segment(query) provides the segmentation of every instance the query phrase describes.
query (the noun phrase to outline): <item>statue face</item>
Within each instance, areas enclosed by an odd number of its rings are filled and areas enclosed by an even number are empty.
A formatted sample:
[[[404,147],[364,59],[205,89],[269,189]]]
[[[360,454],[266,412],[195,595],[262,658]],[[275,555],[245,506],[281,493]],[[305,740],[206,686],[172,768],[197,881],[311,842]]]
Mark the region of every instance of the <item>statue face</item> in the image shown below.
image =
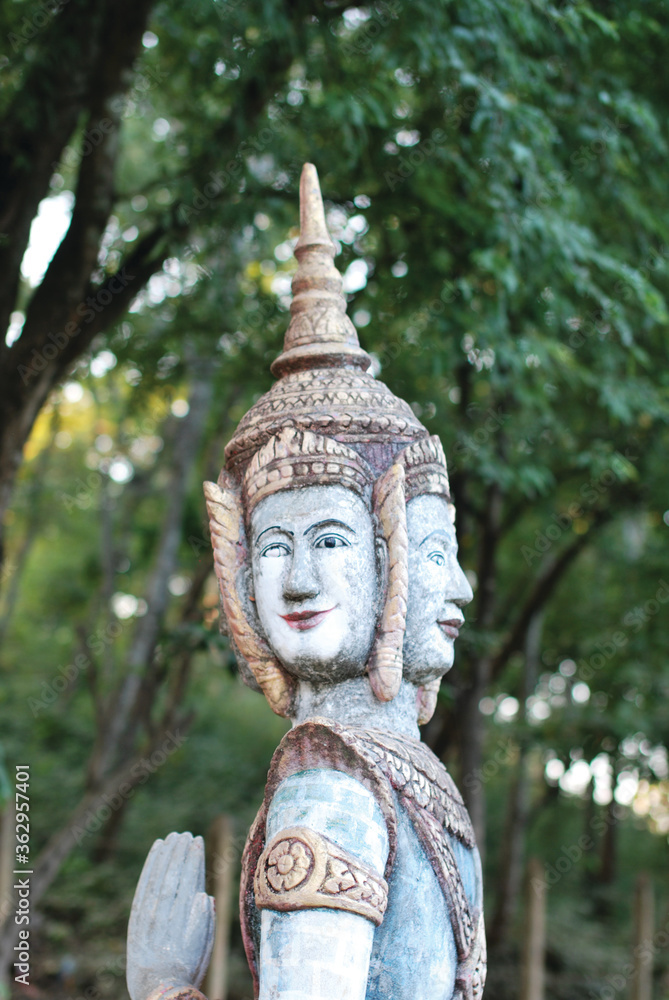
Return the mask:
[[[379,565],[371,516],[364,502],[353,493],[340,486],[315,486],[297,490],[283,490],[263,499],[254,510],[251,521],[251,548],[254,598],[261,625],[275,654],[287,670],[297,677],[315,682],[336,681],[362,674],[374,639],[379,597]]]
[[[458,562],[455,530],[446,500],[438,495],[423,495],[413,498],[407,505],[407,524],[409,543],[409,587],[405,637],[403,651],[405,676],[415,682],[422,682],[442,675],[452,667],[454,655],[454,642],[464,618],[461,608],[472,600],[473,593],[469,583]]]

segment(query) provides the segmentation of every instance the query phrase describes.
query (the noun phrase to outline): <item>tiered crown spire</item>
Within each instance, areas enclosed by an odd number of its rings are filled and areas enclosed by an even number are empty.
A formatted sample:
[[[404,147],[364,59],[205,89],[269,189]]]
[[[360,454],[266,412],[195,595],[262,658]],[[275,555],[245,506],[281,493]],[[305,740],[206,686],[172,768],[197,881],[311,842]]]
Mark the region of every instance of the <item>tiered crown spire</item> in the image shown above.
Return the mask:
[[[341,277],[334,265],[335,247],[327,229],[323,204],[316,167],[308,163],[303,168],[300,184],[300,213],[301,233],[295,249],[298,266],[292,284],[291,320],[285,336],[284,350],[270,368],[278,380],[246,413],[225,449],[226,467],[240,481],[254,456],[269,440],[287,428],[331,438],[354,449],[365,458],[377,476],[386,470],[390,459],[409,445],[428,435],[406,402],[394,396],[386,386],[371,373],[371,357],[360,347],[356,330],[347,315]]]
[[[278,377],[300,370],[319,368],[355,367],[367,370],[371,360],[368,354],[360,348],[357,332],[346,312],[346,300],[342,290],[342,278],[334,265],[335,247],[326,226],[323,202],[316,167],[307,162],[303,168],[300,183],[300,236],[294,251],[299,265],[292,282],[291,320],[285,336],[283,353],[272,363],[271,372]]]

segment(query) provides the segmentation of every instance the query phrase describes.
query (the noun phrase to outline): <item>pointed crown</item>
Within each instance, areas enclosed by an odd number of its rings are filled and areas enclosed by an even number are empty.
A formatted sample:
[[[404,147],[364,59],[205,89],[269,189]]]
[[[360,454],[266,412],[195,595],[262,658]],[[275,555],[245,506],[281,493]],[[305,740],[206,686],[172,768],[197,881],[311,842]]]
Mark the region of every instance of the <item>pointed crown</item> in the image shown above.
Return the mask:
[[[295,249],[298,265],[292,284],[291,320],[285,338],[283,351],[270,367],[278,382],[247,411],[225,450],[227,469],[240,481],[254,455],[272,438],[288,427],[335,439],[363,456],[377,476],[385,471],[399,451],[428,434],[406,402],[398,398],[370,373],[371,358],[359,345],[356,329],[347,315],[341,277],[334,265],[335,247],[328,233],[316,167],[305,163],[300,184],[300,213],[301,233]]]
[[[307,163],[303,168],[300,184],[300,236],[293,252],[299,263],[292,284],[291,320],[285,336],[283,353],[271,364],[271,372],[278,377],[287,373],[307,368],[350,366],[359,367],[364,371],[370,366],[371,358],[360,347],[356,329],[346,312],[346,301],[342,292],[342,277],[334,266],[335,246],[326,227],[324,209],[317,172],[314,165]]]

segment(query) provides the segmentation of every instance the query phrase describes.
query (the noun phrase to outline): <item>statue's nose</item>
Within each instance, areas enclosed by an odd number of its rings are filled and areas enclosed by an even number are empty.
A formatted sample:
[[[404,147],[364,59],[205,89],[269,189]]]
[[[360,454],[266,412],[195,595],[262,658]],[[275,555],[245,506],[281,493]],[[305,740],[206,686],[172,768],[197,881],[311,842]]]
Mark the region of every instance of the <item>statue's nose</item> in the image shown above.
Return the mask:
[[[318,580],[313,568],[309,551],[297,544],[292,556],[290,568],[284,581],[283,594],[285,600],[296,602],[316,598],[320,590]]]
[[[451,567],[453,576],[449,584],[449,593],[446,595],[448,600],[460,607],[466,606],[473,598],[473,591],[468,579],[456,558],[453,557]]]

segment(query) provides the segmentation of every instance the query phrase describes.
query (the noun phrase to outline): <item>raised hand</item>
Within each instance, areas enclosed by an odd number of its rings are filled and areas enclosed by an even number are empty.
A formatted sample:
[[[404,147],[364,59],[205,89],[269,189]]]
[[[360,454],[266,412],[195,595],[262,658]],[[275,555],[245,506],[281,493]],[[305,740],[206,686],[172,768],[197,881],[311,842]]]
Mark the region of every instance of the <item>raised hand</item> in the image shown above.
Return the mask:
[[[181,988],[191,985],[197,987],[202,981],[210,959],[214,933],[214,899],[205,893],[204,845],[202,838],[173,832],[164,840],[155,841],[146,859],[134,897],[128,929],[127,950],[127,985],[132,1000],[146,1000],[158,987]]]

